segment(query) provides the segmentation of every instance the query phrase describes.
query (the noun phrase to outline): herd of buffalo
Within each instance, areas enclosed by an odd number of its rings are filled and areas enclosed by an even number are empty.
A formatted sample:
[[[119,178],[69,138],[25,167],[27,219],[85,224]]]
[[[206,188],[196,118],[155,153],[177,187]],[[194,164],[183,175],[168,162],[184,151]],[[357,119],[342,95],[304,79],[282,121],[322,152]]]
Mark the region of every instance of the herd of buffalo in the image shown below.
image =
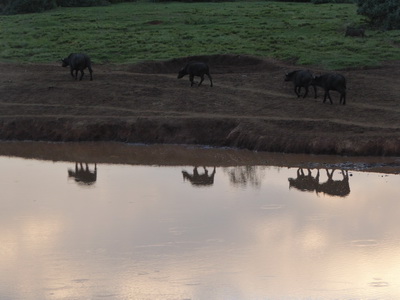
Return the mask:
[[[301,96],[300,92],[303,87],[305,90],[303,97],[304,98],[308,95],[309,87],[312,86],[314,90],[314,97],[317,98],[317,86],[318,86],[324,89],[324,99],[323,101],[325,104],[327,97],[332,105],[333,103],[329,91],[337,91],[340,95],[340,99],[339,103],[345,105],[346,103],[346,80],[344,76],[336,73],[328,73],[317,76],[308,70],[296,70],[286,74],[284,80],[288,82],[293,82],[294,86],[294,91],[298,98]],[[62,66],[65,67],[70,66],[70,70],[71,76],[77,79],[78,75],[78,70],[81,74],[79,80],[82,80],[86,67],[90,73],[90,80],[93,80],[92,73],[91,58],[85,54],[77,53],[72,53],[66,58],[62,59]],[[203,62],[189,62],[178,72],[178,79],[188,75],[192,87],[194,83],[194,76],[202,78],[198,84],[200,86],[204,80],[205,74],[209,78],[211,87],[214,85],[209,70],[209,66]]]

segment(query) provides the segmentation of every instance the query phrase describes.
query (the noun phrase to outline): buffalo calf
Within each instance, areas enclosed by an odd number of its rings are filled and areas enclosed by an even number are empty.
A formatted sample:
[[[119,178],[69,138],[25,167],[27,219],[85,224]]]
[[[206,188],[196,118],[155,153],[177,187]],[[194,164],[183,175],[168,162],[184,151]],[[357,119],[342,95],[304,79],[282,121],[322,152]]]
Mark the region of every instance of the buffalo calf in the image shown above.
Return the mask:
[[[204,75],[207,75],[209,79],[211,84],[210,85],[212,88],[213,84],[212,79],[209,72],[209,68],[207,64],[202,62],[189,62],[186,66],[179,71],[178,75],[178,79],[182,78],[183,77],[188,74],[189,75],[189,79],[191,83],[191,87],[192,85],[193,87],[194,81],[193,82],[194,76],[198,76],[202,79],[201,80],[198,85],[199,86],[201,85],[204,80]]]
[[[82,80],[82,78],[84,74],[84,69],[88,68],[88,69],[90,73],[90,80],[93,80],[92,73],[91,60],[86,54],[76,53],[71,53],[68,57],[61,60],[62,62],[62,66],[65,67],[70,66],[70,70],[71,76],[77,79],[77,75],[79,70],[81,73],[79,80]],[[74,72],[75,70],[75,74],[74,76]]]
[[[297,97],[301,97],[300,92],[302,87],[306,88],[305,89],[305,92],[303,96],[304,99],[308,94],[309,86],[312,85],[314,89],[314,98],[317,98],[317,90],[315,84],[313,84],[313,74],[308,70],[296,70],[289,73],[285,74],[285,81],[292,81],[294,85],[294,91],[297,96]]]
[[[331,97],[329,93],[330,89],[336,91],[340,93],[340,104],[346,105],[346,81],[345,77],[339,74],[337,74],[327,73],[320,76],[315,76],[313,82],[314,84],[323,88],[325,92],[323,103],[325,103],[326,99],[329,98],[331,104],[333,103]]]

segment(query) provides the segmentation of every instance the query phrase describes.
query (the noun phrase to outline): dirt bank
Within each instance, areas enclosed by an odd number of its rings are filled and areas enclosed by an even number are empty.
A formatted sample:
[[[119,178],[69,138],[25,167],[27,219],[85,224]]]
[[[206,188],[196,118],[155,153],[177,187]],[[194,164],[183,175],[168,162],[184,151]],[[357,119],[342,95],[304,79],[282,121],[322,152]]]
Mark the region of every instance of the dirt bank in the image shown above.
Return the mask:
[[[59,162],[82,162],[90,164],[112,164],[162,166],[193,166],[222,167],[259,166],[289,168],[332,169],[339,169],[351,171],[360,171],[390,174],[400,174],[400,157],[359,156],[350,158],[345,156],[327,155],[287,154],[281,153],[259,152],[229,148],[220,148],[177,145],[138,145],[132,146],[131,144],[114,142],[79,142],[59,143],[37,142],[0,142],[0,156],[12,157]]]
[[[299,153],[389,156],[400,156],[400,62],[391,62],[375,69],[341,71],[348,79],[347,106],[338,105],[338,93],[332,92],[334,104],[322,104],[322,89],[317,99],[310,97],[303,99],[296,98],[291,84],[283,82],[283,75],[288,71],[299,68],[289,64],[273,60],[264,60],[243,56],[220,55],[201,58],[209,63],[215,86],[210,88],[207,78],[201,87],[190,87],[188,78],[176,79],[177,72],[188,58],[159,62],[146,62],[134,65],[94,65],[94,80],[73,81],[68,71],[56,63],[49,65],[0,63],[0,108],[0,140],[68,141],[117,141],[135,143],[197,144],[246,148],[252,150]],[[316,73],[324,71],[312,68]]]

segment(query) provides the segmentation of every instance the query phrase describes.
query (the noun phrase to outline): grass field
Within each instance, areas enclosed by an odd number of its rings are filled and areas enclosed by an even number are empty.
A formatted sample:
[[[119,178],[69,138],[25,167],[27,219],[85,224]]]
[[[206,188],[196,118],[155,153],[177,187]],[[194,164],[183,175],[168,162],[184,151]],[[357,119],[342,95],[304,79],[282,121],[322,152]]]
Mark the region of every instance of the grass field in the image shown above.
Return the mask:
[[[56,61],[72,52],[87,52],[95,63],[132,63],[144,60],[162,60],[193,55],[230,54],[244,54],[295,61],[299,64],[320,66],[329,69],[378,65],[383,60],[400,60],[400,31],[380,32],[367,29],[367,38],[344,37],[345,26],[362,24],[363,20],[356,12],[356,4],[331,4],[317,5],[305,3],[254,2],[192,3],[166,3],[136,2],[101,7],[81,8],[61,8],[43,13],[7,16],[0,16],[0,61],[6,61],[47,63]]]

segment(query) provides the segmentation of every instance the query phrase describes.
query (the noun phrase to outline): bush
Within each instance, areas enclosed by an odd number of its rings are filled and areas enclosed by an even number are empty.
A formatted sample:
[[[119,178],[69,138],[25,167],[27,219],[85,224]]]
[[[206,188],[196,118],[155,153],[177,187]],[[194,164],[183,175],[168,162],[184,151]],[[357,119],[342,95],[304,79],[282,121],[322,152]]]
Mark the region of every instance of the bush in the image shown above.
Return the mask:
[[[400,29],[400,4],[399,0],[357,0],[358,8],[358,13],[367,17],[372,25],[386,30]]]
[[[67,7],[83,7],[98,6],[102,6],[110,4],[110,2],[106,0],[56,0],[58,6]]]
[[[113,4],[125,2],[134,2],[137,0],[107,0],[112,4]]]
[[[275,1],[282,2],[310,2],[316,4],[333,3],[353,3],[357,0],[277,0]]]
[[[101,6],[118,3],[127,2],[134,2],[137,0],[0,0],[0,14],[12,14],[29,13],[42,12],[54,8],[58,6],[67,7],[82,7],[97,6]]]
[[[4,1],[0,4],[3,4],[3,13],[8,14],[28,13],[41,12],[56,7],[56,1],[54,0],[14,0],[12,1]]]
[[[311,2],[311,0],[276,0],[279,2]]]
[[[353,3],[356,1],[354,0],[313,0],[311,1],[315,4],[335,3]]]

